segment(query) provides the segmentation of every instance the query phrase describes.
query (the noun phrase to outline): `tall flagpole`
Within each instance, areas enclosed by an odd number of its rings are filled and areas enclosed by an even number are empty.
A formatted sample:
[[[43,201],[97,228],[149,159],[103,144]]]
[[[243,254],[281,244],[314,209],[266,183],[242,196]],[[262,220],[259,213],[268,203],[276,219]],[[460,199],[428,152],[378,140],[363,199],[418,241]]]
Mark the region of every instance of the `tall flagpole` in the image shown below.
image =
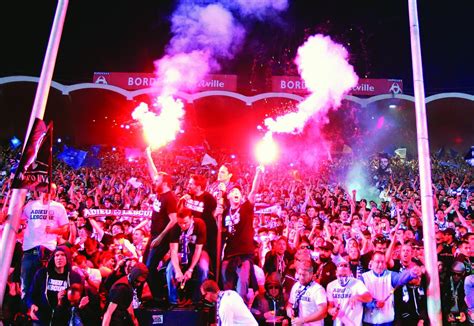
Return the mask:
[[[413,76],[415,101],[418,155],[420,176],[421,201],[422,205],[425,265],[428,276],[427,302],[428,314],[431,325],[442,325],[439,279],[436,244],[435,240],[434,223],[433,194],[432,188],[430,155],[428,137],[424,87],[421,51],[417,6],[417,0],[408,0],[409,6],[411,45]]]
[[[69,0],[59,0],[56,11],[44,60],[32,109],[24,143],[25,147],[32,128],[35,118],[43,119],[50,88],[63,28]],[[21,214],[27,191],[26,189],[12,189],[12,195],[9,203],[7,219],[0,244],[0,313],[1,313],[8,276],[16,240],[16,236],[20,222]]]

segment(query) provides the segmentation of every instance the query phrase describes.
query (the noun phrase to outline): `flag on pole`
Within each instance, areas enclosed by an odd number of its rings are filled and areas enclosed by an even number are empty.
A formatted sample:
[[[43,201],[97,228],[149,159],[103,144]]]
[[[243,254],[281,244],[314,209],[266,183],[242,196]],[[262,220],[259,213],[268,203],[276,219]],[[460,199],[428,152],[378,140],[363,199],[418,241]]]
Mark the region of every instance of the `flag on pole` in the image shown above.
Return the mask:
[[[216,160],[208,154],[206,153],[203,158],[202,161],[201,165],[203,166],[207,165],[211,165],[216,166],[218,165]]]
[[[102,163],[102,162],[98,155],[100,150],[100,145],[95,145],[90,147],[90,150],[87,154],[81,166],[83,167],[100,168]]]
[[[352,148],[346,144],[343,145],[342,153],[345,154],[349,154],[353,153]]]
[[[88,153],[81,165],[83,167],[100,168],[102,163],[102,161],[96,156],[94,154]]]
[[[444,156],[445,152],[445,148],[443,147],[441,147],[436,153],[436,158],[439,159],[440,159]]]
[[[84,161],[87,154],[87,152],[69,147],[65,145],[63,151],[58,155],[58,159],[63,161],[68,165],[74,169],[79,169],[82,165]]]
[[[12,188],[21,189],[25,189],[43,192],[49,192],[52,178],[52,154],[53,132],[53,126],[52,121],[47,127],[43,120],[36,118],[28,140],[15,173],[14,179],[12,184]]]
[[[405,148],[399,148],[394,151],[396,155],[400,157],[402,159],[406,159],[407,149]]]

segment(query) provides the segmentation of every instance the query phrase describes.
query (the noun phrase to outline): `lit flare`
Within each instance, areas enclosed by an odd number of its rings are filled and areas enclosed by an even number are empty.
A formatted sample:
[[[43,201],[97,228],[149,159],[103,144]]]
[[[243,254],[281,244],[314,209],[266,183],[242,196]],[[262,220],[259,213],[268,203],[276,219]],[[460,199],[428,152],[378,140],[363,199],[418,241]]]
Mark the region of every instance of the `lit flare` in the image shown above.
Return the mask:
[[[181,101],[170,96],[165,97],[158,97],[157,102],[158,106],[162,108],[159,114],[149,110],[147,103],[142,103],[133,111],[132,115],[133,119],[139,121],[142,126],[146,143],[153,149],[157,149],[163,147],[176,138],[176,134],[181,130],[181,120],[184,115],[184,105]]]
[[[257,144],[255,148],[255,154],[256,158],[260,165],[267,165],[273,162],[277,159],[279,150],[277,144],[273,139],[271,132],[267,132],[263,138]]]

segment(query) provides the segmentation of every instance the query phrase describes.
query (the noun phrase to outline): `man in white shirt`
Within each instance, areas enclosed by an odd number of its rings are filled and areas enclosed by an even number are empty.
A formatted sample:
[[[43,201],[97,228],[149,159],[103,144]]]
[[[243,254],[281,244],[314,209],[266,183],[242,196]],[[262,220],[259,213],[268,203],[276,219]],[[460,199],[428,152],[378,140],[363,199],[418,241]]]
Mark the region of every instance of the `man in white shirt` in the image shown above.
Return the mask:
[[[421,270],[417,265],[400,273],[387,270],[387,266],[384,253],[376,251],[372,256],[371,265],[371,270],[362,274],[362,280],[373,298],[373,300],[365,305],[364,310],[364,315],[363,319],[364,325],[379,325],[392,326],[395,318],[394,303],[394,294],[395,289],[406,284],[413,279],[421,275]]]
[[[55,250],[57,245],[57,237],[64,235],[67,231],[69,225],[69,221],[66,210],[62,204],[53,200],[55,198],[57,186],[51,183],[51,189],[50,193],[42,193],[39,200],[31,201],[25,205],[22,215],[22,219],[26,220],[27,224],[24,235],[23,248],[24,254],[23,254],[21,270],[22,292],[23,299],[30,288],[31,283],[36,272],[41,266],[41,262],[49,260],[49,253]]]
[[[342,259],[337,265],[336,275],[337,279],[329,283],[327,287],[328,312],[332,317],[334,326],[358,326],[362,325],[363,309],[363,304],[372,301],[372,297],[363,282],[353,277],[348,261]]]
[[[299,326],[303,325],[308,326],[324,326],[324,319],[327,313],[327,304],[326,293],[323,287],[312,280],[314,272],[314,266],[309,256],[308,258],[298,263],[296,270],[296,277],[298,281],[292,287],[289,300],[287,307],[287,314],[292,320],[292,326]]]
[[[232,290],[220,291],[220,290],[216,282],[212,280],[205,280],[201,286],[201,292],[205,300],[216,304],[216,312],[217,324],[220,326],[231,326],[236,325],[255,326],[259,325],[255,319],[239,294]]]

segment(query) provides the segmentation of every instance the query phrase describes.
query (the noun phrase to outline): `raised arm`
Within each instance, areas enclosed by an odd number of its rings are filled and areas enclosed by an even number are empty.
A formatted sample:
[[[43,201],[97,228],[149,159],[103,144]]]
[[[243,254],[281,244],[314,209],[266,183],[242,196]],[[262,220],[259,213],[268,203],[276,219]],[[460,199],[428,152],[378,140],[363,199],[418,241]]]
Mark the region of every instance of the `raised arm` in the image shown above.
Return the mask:
[[[145,153],[147,164],[148,170],[151,178],[154,180],[157,178],[158,174],[158,172],[152,158],[151,153],[151,148],[149,147],[147,147]]]
[[[255,203],[255,197],[259,188],[264,168],[263,166],[259,165],[256,169],[256,173],[254,179],[253,178],[252,188],[248,196],[248,200],[253,204]]]

